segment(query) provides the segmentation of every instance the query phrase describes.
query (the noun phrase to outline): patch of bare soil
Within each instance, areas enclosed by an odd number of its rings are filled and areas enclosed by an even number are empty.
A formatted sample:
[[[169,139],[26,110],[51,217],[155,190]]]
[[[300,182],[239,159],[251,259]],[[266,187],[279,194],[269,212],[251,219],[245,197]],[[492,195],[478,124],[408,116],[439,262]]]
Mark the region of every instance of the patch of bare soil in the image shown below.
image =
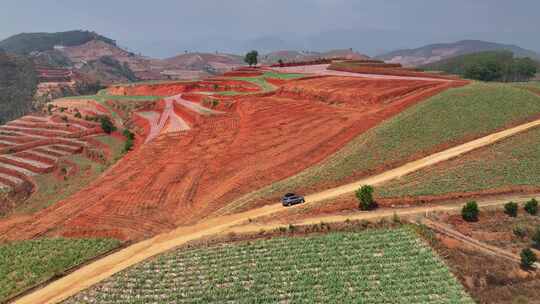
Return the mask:
[[[522,270],[519,265],[507,261],[507,260],[480,252],[464,245],[460,242],[437,235],[437,239],[432,242],[432,245],[439,255],[443,257],[453,272],[463,284],[471,296],[479,303],[499,304],[506,303],[540,303],[540,271],[530,272]]]

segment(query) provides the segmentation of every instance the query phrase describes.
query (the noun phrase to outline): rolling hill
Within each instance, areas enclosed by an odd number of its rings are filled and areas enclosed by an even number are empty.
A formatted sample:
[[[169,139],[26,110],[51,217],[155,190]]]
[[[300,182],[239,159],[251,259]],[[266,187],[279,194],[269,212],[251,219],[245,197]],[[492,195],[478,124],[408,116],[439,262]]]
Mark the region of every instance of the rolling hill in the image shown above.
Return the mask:
[[[420,66],[446,59],[462,55],[486,51],[501,50],[508,50],[515,54],[516,57],[529,57],[535,59],[540,59],[540,55],[533,51],[522,48],[518,46],[475,40],[463,40],[458,42],[450,43],[431,44],[419,48],[398,50],[378,56],[376,58],[392,63],[399,63],[405,66]]]

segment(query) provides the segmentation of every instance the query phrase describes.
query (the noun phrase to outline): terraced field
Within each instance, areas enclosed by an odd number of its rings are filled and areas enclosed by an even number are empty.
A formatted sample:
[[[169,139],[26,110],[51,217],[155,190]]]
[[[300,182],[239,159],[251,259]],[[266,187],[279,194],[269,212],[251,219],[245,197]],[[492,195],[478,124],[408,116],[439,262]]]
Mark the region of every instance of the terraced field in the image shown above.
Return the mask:
[[[285,179],[247,195],[236,201],[232,206],[244,207],[262,200],[275,201],[281,194],[292,190],[309,193],[321,188],[326,188],[365,176],[373,174],[423,156],[493,132],[540,116],[540,97],[524,89],[501,84],[474,83],[464,87],[450,89],[408,109],[391,119],[355,138],[342,149],[321,163],[306,170],[290,178]]]
[[[26,116],[0,126],[0,169],[0,188],[7,192],[21,189],[26,184],[32,184],[31,178],[39,174],[48,173],[54,169],[60,158],[79,153],[90,144],[88,140],[89,136],[102,133],[100,125],[86,121],[74,119],[63,121],[57,116]]]
[[[131,268],[68,300],[63,303],[225,303],[288,303],[474,303],[440,259],[408,227],[398,229],[370,230],[359,233],[334,233],[322,236],[287,238],[278,238],[189,250],[177,250]]]
[[[226,90],[225,85],[234,86],[237,91],[252,91],[254,86],[239,80],[206,81],[199,84],[177,83],[109,88],[109,94],[140,94],[144,96],[167,93],[171,95],[156,103],[155,111],[142,111],[151,120],[140,122],[148,132],[146,143],[128,155],[121,165],[105,175],[90,187],[33,216],[27,223],[22,223],[5,232],[0,231],[0,238],[9,240],[38,235],[45,231],[61,236],[115,237],[121,239],[139,239],[174,228],[178,225],[193,223],[215,212],[234,199],[251,191],[302,171],[331,155],[354,137],[421,100],[460,83],[434,81],[400,80],[396,91],[396,80],[326,77],[326,86],[320,86],[320,78],[296,80],[316,96],[328,96],[328,100],[313,100],[311,95],[297,97],[279,92],[272,96],[246,95],[235,99],[233,106],[216,109],[205,107],[202,103],[183,99],[185,92],[207,92],[211,90]],[[344,102],[339,105],[331,101],[338,98]],[[343,94],[344,82],[348,88]]]

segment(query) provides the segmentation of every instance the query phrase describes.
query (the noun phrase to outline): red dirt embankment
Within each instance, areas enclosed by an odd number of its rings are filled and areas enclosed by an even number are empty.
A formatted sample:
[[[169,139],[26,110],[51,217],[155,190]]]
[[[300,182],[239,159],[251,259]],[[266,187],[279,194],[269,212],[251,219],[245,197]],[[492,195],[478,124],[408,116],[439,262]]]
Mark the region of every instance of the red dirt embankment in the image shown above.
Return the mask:
[[[133,96],[171,96],[186,92],[217,92],[234,90],[240,92],[257,92],[261,89],[256,85],[248,82],[223,78],[215,78],[202,81],[179,82],[159,84],[146,84],[126,86],[113,86],[107,89],[109,95]]]
[[[331,77],[302,80],[296,83],[309,93],[290,99],[287,94],[270,96],[247,96],[238,100],[228,113],[196,117],[201,122],[188,132],[166,134],[130,153],[97,181],[78,193],[38,213],[27,221],[8,227],[0,224],[0,240],[24,239],[44,235],[56,235],[82,237],[113,237],[123,239],[139,239],[167,231],[178,225],[191,224],[211,214],[242,195],[297,173],[325,159],[355,137],[388,118],[421,100],[457,84],[450,82],[433,82],[421,87],[416,81],[400,81],[398,87],[405,96],[398,98],[395,80]],[[343,100],[339,106],[315,100],[312,96],[325,96],[330,100]],[[177,115],[184,116],[183,110],[175,108]]]

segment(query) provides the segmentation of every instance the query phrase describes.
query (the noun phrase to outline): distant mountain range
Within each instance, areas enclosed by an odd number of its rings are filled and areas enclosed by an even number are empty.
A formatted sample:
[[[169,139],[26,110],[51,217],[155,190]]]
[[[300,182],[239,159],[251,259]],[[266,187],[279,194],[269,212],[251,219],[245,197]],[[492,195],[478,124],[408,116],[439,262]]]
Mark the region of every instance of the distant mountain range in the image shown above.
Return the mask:
[[[515,45],[511,45],[475,40],[463,40],[458,42],[450,43],[431,44],[419,48],[398,50],[375,57],[390,63],[399,63],[405,66],[411,67],[416,66],[420,66],[436,62],[450,58],[467,54],[482,52],[486,51],[505,50],[513,52],[516,57],[529,57],[536,60],[540,59],[540,55],[533,51],[525,49]]]

